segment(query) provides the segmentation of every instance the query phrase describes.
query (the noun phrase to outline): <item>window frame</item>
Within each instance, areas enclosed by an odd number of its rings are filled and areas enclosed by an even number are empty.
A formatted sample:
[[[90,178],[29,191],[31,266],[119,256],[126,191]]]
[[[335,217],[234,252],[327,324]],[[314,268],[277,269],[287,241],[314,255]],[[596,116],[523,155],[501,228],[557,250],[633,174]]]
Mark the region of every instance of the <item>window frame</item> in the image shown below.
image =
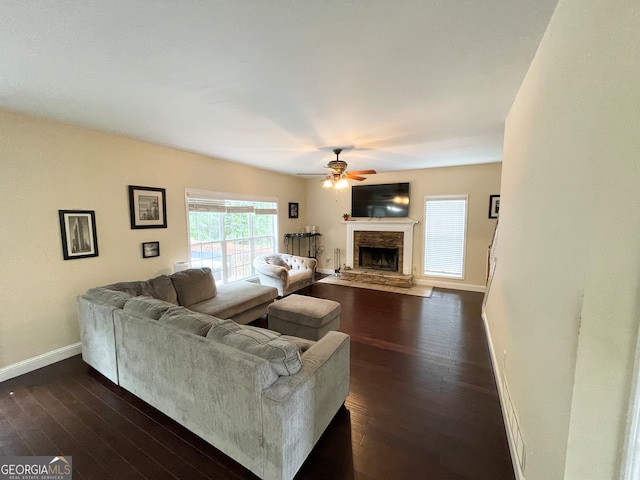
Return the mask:
[[[468,194],[454,194],[450,195],[426,195],[424,198],[424,228],[423,251],[422,276],[450,279],[455,280],[464,280],[466,269],[466,257],[468,222],[468,217],[469,207]],[[461,267],[460,274],[456,273],[449,273],[431,270],[427,270],[427,248],[429,223],[428,212],[428,201],[452,201],[455,200],[464,200],[464,211],[461,253]]]
[[[255,236],[255,228],[254,221],[256,213],[246,212],[250,216],[248,227],[250,235],[246,238],[226,239],[224,215],[241,213],[245,212],[219,212],[220,240],[212,240],[208,243],[219,243],[223,259],[220,271],[220,278],[216,278],[216,282],[223,284],[257,278],[257,275],[253,266],[253,260],[256,255],[256,240],[271,237],[274,251],[278,249],[279,204],[278,198],[234,193],[191,189],[185,189],[186,234],[188,249],[188,264],[193,265],[191,235],[191,213],[195,211],[190,209],[190,204],[195,203],[194,199],[216,202],[228,203],[241,202],[264,203],[272,203],[274,213],[265,215],[273,215],[272,224],[272,236],[259,235]],[[249,245],[249,251],[251,259],[248,264],[250,271],[250,276],[229,280],[230,274],[229,259],[227,247],[234,242],[242,242],[247,241]]]

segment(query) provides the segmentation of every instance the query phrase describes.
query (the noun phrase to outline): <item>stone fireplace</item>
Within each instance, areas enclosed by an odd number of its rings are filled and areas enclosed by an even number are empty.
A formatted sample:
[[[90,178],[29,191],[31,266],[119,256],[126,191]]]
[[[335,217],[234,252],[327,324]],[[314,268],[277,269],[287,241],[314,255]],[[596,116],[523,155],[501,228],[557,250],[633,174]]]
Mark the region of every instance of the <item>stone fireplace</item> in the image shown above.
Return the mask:
[[[345,268],[341,273],[341,278],[380,284],[409,287],[412,283],[412,252],[413,228],[416,222],[410,219],[409,221],[348,221],[344,222],[347,226],[347,251],[345,257]]]
[[[354,231],[353,238],[353,268],[367,268],[391,271],[402,273],[401,269],[404,250],[404,236],[402,232],[370,231]]]

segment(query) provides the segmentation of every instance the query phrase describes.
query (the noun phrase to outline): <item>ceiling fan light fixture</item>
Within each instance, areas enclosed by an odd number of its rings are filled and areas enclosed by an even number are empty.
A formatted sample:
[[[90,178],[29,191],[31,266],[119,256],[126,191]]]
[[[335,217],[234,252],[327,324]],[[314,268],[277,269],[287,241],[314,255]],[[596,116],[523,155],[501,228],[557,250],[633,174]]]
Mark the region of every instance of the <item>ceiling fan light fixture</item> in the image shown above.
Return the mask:
[[[329,161],[325,168],[329,170],[324,179],[322,184],[323,188],[328,189],[332,188],[338,190],[348,189],[349,185],[348,179],[360,181],[365,180],[366,178],[358,175],[365,174],[375,174],[376,170],[365,170],[350,172],[347,171],[347,163],[339,159],[339,155],[343,149],[341,148],[336,148],[332,150],[336,156],[336,160]]]
[[[338,190],[347,188],[349,186],[348,182],[346,178],[340,178],[336,184],[334,186],[335,189],[339,189]]]

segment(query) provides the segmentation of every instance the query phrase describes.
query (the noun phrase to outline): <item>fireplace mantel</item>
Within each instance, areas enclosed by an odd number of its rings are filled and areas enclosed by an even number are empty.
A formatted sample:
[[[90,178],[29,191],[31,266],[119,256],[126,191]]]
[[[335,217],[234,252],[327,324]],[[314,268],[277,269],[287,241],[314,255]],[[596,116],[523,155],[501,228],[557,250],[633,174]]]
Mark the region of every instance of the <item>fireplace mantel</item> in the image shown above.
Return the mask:
[[[391,221],[342,221],[347,227],[347,247],[345,263],[347,266],[353,268],[354,245],[354,231],[361,231],[401,232],[404,234],[403,239],[403,247],[404,253],[403,258],[402,273],[405,275],[411,275],[412,271],[412,257],[413,249],[412,245],[413,239],[413,228],[417,222],[414,220],[395,220]]]

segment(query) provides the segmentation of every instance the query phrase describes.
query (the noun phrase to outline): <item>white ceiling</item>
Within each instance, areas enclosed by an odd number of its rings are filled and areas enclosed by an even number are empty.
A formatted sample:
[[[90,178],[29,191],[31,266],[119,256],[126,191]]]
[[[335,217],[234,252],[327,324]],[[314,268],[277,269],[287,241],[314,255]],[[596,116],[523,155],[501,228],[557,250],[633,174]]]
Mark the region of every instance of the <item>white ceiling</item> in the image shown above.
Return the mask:
[[[428,167],[501,161],[504,121],[558,0],[161,0],[3,0],[0,21],[0,108],[24,112],[264,168],[289,173],[323,172],[334,146],[356,147],[340,155],[352,171],[372,168],[382,172]]]

